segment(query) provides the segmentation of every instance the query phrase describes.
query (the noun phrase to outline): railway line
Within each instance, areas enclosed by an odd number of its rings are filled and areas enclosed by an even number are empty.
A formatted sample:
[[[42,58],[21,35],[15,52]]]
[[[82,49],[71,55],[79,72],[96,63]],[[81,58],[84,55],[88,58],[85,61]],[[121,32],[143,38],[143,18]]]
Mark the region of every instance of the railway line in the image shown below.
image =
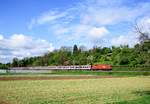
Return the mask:
[[[112,66],[110,65],[101,64],[98,64],[94,65],[77,65],[63,66],[43,66],[29,67],[10,67],[9,69],[10,71],[25,70],[37,70],[35,71],[44,70],[42,71],[47,70],[104,70],[105,71],[112,70]]]

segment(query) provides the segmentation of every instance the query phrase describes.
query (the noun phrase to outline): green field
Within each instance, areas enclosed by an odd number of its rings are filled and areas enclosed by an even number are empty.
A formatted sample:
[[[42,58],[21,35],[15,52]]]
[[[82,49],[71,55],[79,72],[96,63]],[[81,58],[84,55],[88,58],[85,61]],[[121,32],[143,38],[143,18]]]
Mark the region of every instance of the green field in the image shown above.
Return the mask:
[[[115,78],[111,78],[91,79],[84,79],[64,80],[27,80],[7,81],[0,81],[0,104],[2,103],[7,104],[113,104],[150,104],[150,77],[148,76],[146,77],[135,77]]]
[[[105,76],[150,76],[150,71],[90,71],[82,70],[84,71],[80,70],[72,70],[68,71],[53,71],[49,73],[54,75],[56,74],[59,75],[90,75]]]
[[[124,71],[120,70],[116,71],[95,71],[79,70],[68,70],[70,71],[64,70],[63,71],[61,70],[59,71],[50,71],[46,73],[0,73],[0,76],[6,76],[4,75],[8,76],[17,75],[22,76],[26,75],[25,76],[29,75],[27,76],[38,76],[36,75],[40,76],[59,75],[89,75],[104,76],[150,76],[150,71],[133,71],[135,70],[131,71]]]

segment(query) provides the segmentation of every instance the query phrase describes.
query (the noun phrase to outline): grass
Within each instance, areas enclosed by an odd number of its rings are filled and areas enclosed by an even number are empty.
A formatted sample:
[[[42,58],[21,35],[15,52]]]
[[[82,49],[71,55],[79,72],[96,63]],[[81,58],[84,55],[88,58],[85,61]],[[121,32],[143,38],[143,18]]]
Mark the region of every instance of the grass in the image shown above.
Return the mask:
[[[113,71],[150,71],[150,67],[125,67],[121,66],[123,67],[113,67]]]
[[[51,74],[66,75],[91,75],[106,76],[149,76],[150,75],[150,71],[136,71],[138,72],[127,71],[123,72],[119,71],[87,71],[78,70],[74,71],[55,71],[51,72]]]
[[[10,81],[0,81],[0,102],[6,102],[12,104],[150,104],[150,94],[149,96],[150,90],[150,77],[148,76],[146,77],[136,77],[116,78],[111,78],[93,79],[64,80],[30,80]]]
[[[70,71],[65,70],[63,71],[50,71],[46,73],[1,73],[0,76],[7,75],[5,76],[10,76],[15,75],[22,76],[26,75],[25,76],[29,75],[27,76],[35,76],[40,75],[38,76],[42,75],[40,76],[53,75],[89,75],[104,76],[150,76],[150,71],[95,71],[79,70],[68,70]]]
[[[150,100],[150,90],[148,91],[139,91],[135,92],[136,94],[141,96],[139,99],[128,101],[116,102],[116,104],[149,104],[150,102],[149,98]]]

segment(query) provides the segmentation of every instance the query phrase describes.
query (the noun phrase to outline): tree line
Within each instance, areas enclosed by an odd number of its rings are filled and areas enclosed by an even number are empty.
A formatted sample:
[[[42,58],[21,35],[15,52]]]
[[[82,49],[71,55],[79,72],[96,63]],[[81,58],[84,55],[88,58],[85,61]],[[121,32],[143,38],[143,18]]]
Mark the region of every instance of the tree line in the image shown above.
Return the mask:
[[[115,46],[109,47],[98,47],[96,46],[91,49],[87,50],[85,46],[84,48],[83,46],[78,48],[77,44],[72,47],[74,48],[66,47],[62,47],[59,49],[52,52],[49,52],[42,56],[34,57],[27,57],[23,59],[19,60],[18,58],[14,58],[12,62],[13,63],[2,64],[2,63],[0,64],[1,68],[5,68],[10,66],[15,67],[19,67],[36,66],[40,66],[59,65],[80,65],[95,64],[99,63],[100,64],[121,65],[130,65],[128,66],[142,65],[146,66],[150,65],[150,41],[147,41],[141,44],[137,44],[132,48],[131,48],[127,45],[116,47]]]

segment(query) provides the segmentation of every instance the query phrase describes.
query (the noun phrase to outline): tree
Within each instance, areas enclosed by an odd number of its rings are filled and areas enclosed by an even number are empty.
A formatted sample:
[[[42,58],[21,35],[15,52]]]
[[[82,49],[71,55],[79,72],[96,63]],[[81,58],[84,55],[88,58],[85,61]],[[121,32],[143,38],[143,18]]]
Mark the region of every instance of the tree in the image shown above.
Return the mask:
[[[87,51],[87,48],[83,45],[82,44],[79,48],[80,51],[82,52]]]
[[[135,23],[135,30],[138,35],[139,35],[139,39],[140,43],[144,43],[146,41],[150,41],[150,25],[149,28],[148,26],[149,30],[146,29],[146,24],[144,27],[144,24],[141,24]]]
[[[73,46],[73,53],[75,56],[78,52],[78,48],[76,44]]]
[[[122,65],[128,65],[129,64],[129,60],[128,57],[123,57],[125,56],[121,57],[120,56],[119,64]]]
[[[139,35],[139,39],[140,43],[138,46],[137,44],[135,48],[139,50],[139,55],[138,62],[140,62],[140,64],[144,64],[149,65],[150,63],[150,24],[144,24],[146,23],[137,24],[136,22],[135,29],[136,31]]]
[[[13,58],[12,66],[14,67],[18,67],[19,66],[19,62],[18,58]]]
[[[93,57],[92,55],[91,55],[87,57],[88,62],[92,65]]]

